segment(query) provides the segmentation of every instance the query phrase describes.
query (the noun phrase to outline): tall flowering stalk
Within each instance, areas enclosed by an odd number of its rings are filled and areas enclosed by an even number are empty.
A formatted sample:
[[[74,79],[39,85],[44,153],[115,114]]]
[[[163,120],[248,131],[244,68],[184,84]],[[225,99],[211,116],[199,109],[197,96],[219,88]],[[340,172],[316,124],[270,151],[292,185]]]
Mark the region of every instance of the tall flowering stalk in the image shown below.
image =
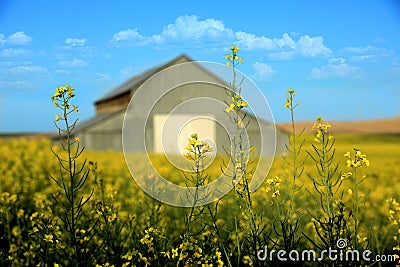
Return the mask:
[[[355,249],[358,249],[361,238],[359,235],[360,221],[360,214],[359,210],[362,199],[362,195],[360,194],[359,185],[363,182],[367,175],[364,175],[358,178],[358,169],[364,166],[366,167],[370,166],[370,163],[365,154],[364,154],[358,149],[354,147],[354,156],[349,152],[345,153],[347,167],[352,169],[352,172],[347,173],[347,177],[350,177],[353,184],[354,195],[352,191],[353,205],[352,209],[354,216],[354,229],[353,244]]]
[[[347,219],[345,215],[345,206],[342,200],[343,194],[339,191],[341,187],[342,181],[347,174],[341,175],[337,173],[338,168],[338,164],[334,162],[335,150],[334,146],[335,142],[335,138],[330,134],[331,125],[323,120],[322,117],[318,117],[312,128],[315,130],[314,141],[312,144],[313,151],[307,151],[315,165],[317,171],[317,175],[308,174],[314,186],[314,188],[319,197],[319,205],[322,209],[316,209],[315,214],[312,214],[312,222],[315,231],[321,242],[318,242],[305,235],[319,250],[327,249],[337,247],[337,241],[342,238],[348,238],[347,227]],[[331,266],[336,266],[337,262],[330,262],[326,263]]]
[[[273,204],[275,202],[276,215],[274,212],[275,220],[273,226],[273,230],[281,239],[283,244],[281,244],[285,250],[294,250],[298,246],[300,238],[296,235],[299,228],[298,223],[298,210],[295,206],[295,195],[300,189],[296,184],[298,178],[302,175],[304,168],[304,161],[300,161],[299,158],[304,143],[304,139],[300,142],[297,140],[302,136],[302,131],[300,134],[296,133],[295,124],[294,110],[299,106],[300,102],[295,102],[296,91],[292,88],[291,88],[286,91],[286,101],[284,107],[290,111],[291,125],[291,134],[289,137],[289,144],[285,146],[289,153],[289,156],[284,156],[284,160],[291,170],[291,180],[287,179],[290,189],[287,196],[289,205],[285,205],[286,198],[282,201],[277,198],[280,195],[274,193],[271,195]],[[273,179],[268,179],[266,183],[270,184]],[[279,182],[275,182],[271,184],[279,186]],[[281,180],[277,176],[275,180]]]
[[[242,111],[248,107],[248,105],[241,95],[242,88],[241,83],[237,81],[237,71],[236,69],[239,64],[243,63],[243,59],[238,54],[240,48],[231,45],[229,54],[225,56],[227,66],[232,69],[233,77],[231,84],[230,82],[231,91],[230,93],[231,101],[225,111],[227,112],[231,120],[234,124],[233,143],[229,152],[229,159],[233,167],[230,174],[232,178],[234,205],[234,217],[235,237],[236,241],[235,248],[237,252],[237,265],[250,261],[257,265],[259,264],[256,255],[260,241],[260,236],[264,229],[257,217],[257,213],[255,212],[252,197],[252,193],[250,189],[250,183],[252,176],[252,172],[248,166],[251,148],[249,144],[249,140],[246,134],[246,125],[244,121],[246,114]],[[242,246],[245,244],[240,240],[238,211],[241,211],[243,221],[240,223],[246,226],[242,229],[245,230],[247,240],[250,247],[250,256],[246,255],[242,256]]]
[[[77,266],[83,264],[86,260],[83,254],[88,253],[87,246],[94,234],[92,227],[88,232],[90,237],[81,235],[87,231],[80,228],[80,219],[82,218],[83,208],[93,194],[93,189],[89,196],[85,197],[82,191],[89,175],[89,169],[85,168],[86,160],[80,165],[76,162],[84,150],[80,145],[80,141],[78,137],[73,138],[72,132],[76,125],[78,118],[71,120],[71,116],[79,112],[78,107],[70,103],[71,99],[75,97],[74,88],[67,84],[56,88],[55,92],[51,99],[55,107],[62,111],[56,116],[54,122],[59,134],[61,147],[66,153],[66,157],[61,153],[57,154],[54,150],[52,150],[59,163],[60,169],[58,178],[51,176],[52,179],[62,191],[64,199],[60,199],[59,195],[53,195],[54,200],[60,209],[58,216],[64,224],[64,229],[68,238],[68,244],[72,250],[71,261],[71,266]]]
[[[305,141],[304,139],[299,145],[297,138],[301,135],[301,132],[299,136],[296,132],[295,127],[295,121],[294,112],[295,108],[299,106],[300,102],[293,104],[296,93],[294,89],[291,88],[286,91],[286,102],[284,107],[289,109],[291,117],[291,123],[292,131],[291,136],[289,139],[290,143],[288,149],[292,156],[292,159],[290,164],[292,167],[292,177],[293,175],[292,188],[290,198],[290,212],[295,212],[294,201],[294,196],[297,188],[296,183],[297,178],[300,177],[304,169],[304,165],[298,162],[298,158],[300,154],[303,145]]]
[[[194,186],[195,190],[192,196],[188,196],[188,197],[192,204],[190,210],[190,211],[185,220],[185,226],[186,232],[185,237],[187,238],[192,235],[191,230],[191,225],[200,215],[203,211],[201,206],[199,212],[195,215],[196,207],[198,206],[198,202],[202,200],[202,196],[199,191],[200,187],[205,185],[209,177],[203,173],[203,160],[207,153],[212,152],[212,148],[206,142],[199,140],[198,133],[193,133],[188,140],[188,144],[186,148],[188,152],[184,154],[185,158],[193,162],[194,163],[193,176],[186,176],[186,179]]]

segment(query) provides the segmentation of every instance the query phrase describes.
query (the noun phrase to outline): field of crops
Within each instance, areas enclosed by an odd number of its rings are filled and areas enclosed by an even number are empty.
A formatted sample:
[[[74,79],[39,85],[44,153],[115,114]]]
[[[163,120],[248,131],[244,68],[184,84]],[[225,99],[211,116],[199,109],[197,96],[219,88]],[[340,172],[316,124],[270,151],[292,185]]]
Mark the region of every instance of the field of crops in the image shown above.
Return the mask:
[[[188,137],[187,152],[180,158],[189,164],[191,171],[179,169],[169,162],[164,155],[129,155],[130,168],[135,170],[135,178],[129,171],[123,153],[114,151],[98,152],[84,151],[79,138],[73,135],[79,108],[72,104],[75,89],[68,85],[57,87],[51,99],[55,108],[61,111],[54,119],[60,137],[58,141],[13,139],[0,141],[0,266],[254,266],[392,266],[399,261],[400,243],[400,182],[400,135],[331,135],[331,128],[336,127],[318,117],[312,127],[312,134],[303,134],[293,130],[288,137],[287,153],[274,157],[271,169],[266,177],[259,177],[256,166],[265,167],[265,159],[258,159],[253,149],[246,149],[245,133],[247,129],[244,111],[248,106],[233,80],[231,102],[225,110],[235,128],[230,151],[226,151],[225,156],[218,156],[210,166],[205,167],[204,160],[213,149],[194,132]],[[151,192],[162,194],[169,189],[160,184],[161,178],[155,173],[148,173],[147,156],[157,173],[169,181],[182,186],[185,195],[168,195],[186,201],[185,207],[170,206],[147,195],[135,181],[151,185]],[[291,112],[291,128],[295,130],[294,111],[299,104],[294,88],[286,91],[286,102],[283,106]],[[227,178],[222,186],[229,185],[231,190],[221,198],[213,198],[208,202],[204,200],[223,189],[214,186],[214,193],[208,186],[221,175]],[[235,66],[244,61],[236,54],[240,49],[232,45],[230,54],[225,56],[235,75]],[[252,181],[264,180],[258,190],[252,190]]]
[[[157,202],[142,192],[131,176],[126,166],[123,153],[110,152],[86,152],[80,157],[89,159],[87,166],[91,170],[82,195],[87,196],[93,190],[93,195],[83,209],[76,228],[76,244],[81,251],[80,259],[83,265],[113,265],[117,266],[176,265],[180,258],[180,264],[195,265],[207,264],[228,265],[228,258],[235,250],[235,233],[232,216],[234,212],[232,194],[229,194],[220,201],[215,214],[215,222],[205,209],[196,222],[199,232],[191,237],[189,242],[182,239],[185,233],[185,217],[188,209],[172,207]],[[50,176],[56,176],[59,169],[57,159],[50,150],[52,144],[48,141],[13,140],[0,142],[0,188],[1,192],[0,205],[1,260],[4,265],[17,266],[52,265],[66,266],[71,264],[70,254],[72,250],[68,241],[68,232],[61,220],[62,208],[57,206],[55,199],[60,198],[62,193]],[[343,172],[347,171],[346,161],[343,155],[355,147],[362,149],[370,161],[370,166],[361,169],[367,176],[359,188],[363,197],[360,206],[360,237],[365,247],[377,254],[392,254],[397,241],[392,237],[398,235],[398,225],[389,220],[389,207],[385,200],[392,198],[399,199],[400,185],[398,181],[400,174],[400,136],[353,136],[337,135],[335,162],[339,161],[339,169]],[[282,246],[282,237],[274,231],[272,226],[276,221],[273,200],[279,198],[284,201],[290,190],[285,180],[290,178],[290,168],[282,158],[277,157],[266,181],[253,196],[254,208],[263,220],[263,243],[272,249]],[[311,182],[306,173],[315,173],[313,163],[308,158],[305,163],[305,172],[297,181],[301,186],[295,196],[295,205],[299,211],[298,249],[316,247],[305,235],[319,243],[311,219],[320,208]],[[181,171],[175,169],[162,157],[152,156],[158,170],[172,180],[184,178]],[[280,194],[274,198],[271,193],[268,180],[277,176],[281,178]],[[251,250],[243,246],[240,265],[255,264],[253,255],[248,254]],[[345,205],[351,206],[351,185],[345,180],[341,189],[344,194]],[[239,238],[243,241],[246,237],[246,218],[240,214]],[[311,151],[312,136],[306,136],[305,148]],[[214,176],[221,170],[215,165],[209,173]],[[60,149],[53,145],[55,152]]]

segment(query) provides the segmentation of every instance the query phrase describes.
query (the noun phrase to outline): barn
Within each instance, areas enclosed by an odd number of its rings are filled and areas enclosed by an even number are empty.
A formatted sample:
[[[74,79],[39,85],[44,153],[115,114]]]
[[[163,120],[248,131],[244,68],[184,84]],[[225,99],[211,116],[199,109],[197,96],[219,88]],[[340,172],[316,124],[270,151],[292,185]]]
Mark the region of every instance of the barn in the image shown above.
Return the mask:
[[[186,55],[181,55],[166,63],[152,68],[137,75],[104,95],[94,103],[96,113],[93,118],[78,124],[74,130],[73,135],[79,137],[85,148],[89,150],[108,150],[156,153],[167,153],[178,154],[184,152],[188,138],[193,132],[197,133],[215,148],[216,153],[221,154],[225,152],[230,143],[230,130],[225,126],[230,124],[225,109],[230,100],[226,87],[227,82],[211,71],[205,68]],[[282,130],[276,129],[274,124],[268,121],[258,119],[249,112],[246,116],[248,137],[252,145],[257,149],[264,151],[263,155],[271,155],[276,148],[276,153],[281,153],[285,151],[285,145],[288,139],[288,134]],[[263,135],[265,139],[263,146],[262,143]],[[171,88],[162,92],[163,88]]]

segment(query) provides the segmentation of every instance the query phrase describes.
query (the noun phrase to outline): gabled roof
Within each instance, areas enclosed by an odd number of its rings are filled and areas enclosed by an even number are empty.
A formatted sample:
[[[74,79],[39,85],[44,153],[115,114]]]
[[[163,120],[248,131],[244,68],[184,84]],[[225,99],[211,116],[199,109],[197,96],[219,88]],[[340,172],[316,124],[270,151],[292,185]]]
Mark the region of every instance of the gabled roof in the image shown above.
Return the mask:
[[[117,97],[134,91],[140,87],[145,81],[158,72],[169,67],[178,63],[190,62],[194,60],[184,54],[183,54],[166,63],[152,68],[145,71],[138,75],[134,76],[126,82],[107,93],[94,103],[97,104]]]

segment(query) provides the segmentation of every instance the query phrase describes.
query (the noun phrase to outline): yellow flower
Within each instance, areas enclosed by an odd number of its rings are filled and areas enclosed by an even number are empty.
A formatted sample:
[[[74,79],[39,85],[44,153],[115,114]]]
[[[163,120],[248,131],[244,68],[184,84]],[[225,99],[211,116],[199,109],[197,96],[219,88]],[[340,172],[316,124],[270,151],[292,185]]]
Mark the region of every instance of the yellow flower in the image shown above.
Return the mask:
[[[230,46],[230,50],[234,53],[236,54],[240,49],[239,47],[234,46]]]
[[[352,189],[348,189],[348,192],[351,196],[352,192]]]
[[[284,104],[284,108],[289,108],[290,106],[290,101],[286,101],[285,106]]]
[[[44,237],[44,241],[51,243],[53,243],[53,235],[51,234],[45,234]]]
[[[247,102],[243,101],[242,100],[239,104],[240,107],[247,107],[248,106]]]
[[[239,118],[237,122],[238,126],[242,128],[246,127],[245,126],[242,120]]]
[[[174,248],[176,249],[172,249],[172,258],[174,258],[178,256],[178,248]]]
[[[235,105],[233,103],[231,104],[230,105],[227,109],[226,107],[226,112],[228,112],[229,114],[229,112],[234,110]]]
[[[272,195],[272,196],[270,197],[275,198],[280,195],[280,194],[279,190],[276,190]]]
[[[80,142],[80,138],[79,137],[75,137],[75,139],[73,139],[77,142]]]

